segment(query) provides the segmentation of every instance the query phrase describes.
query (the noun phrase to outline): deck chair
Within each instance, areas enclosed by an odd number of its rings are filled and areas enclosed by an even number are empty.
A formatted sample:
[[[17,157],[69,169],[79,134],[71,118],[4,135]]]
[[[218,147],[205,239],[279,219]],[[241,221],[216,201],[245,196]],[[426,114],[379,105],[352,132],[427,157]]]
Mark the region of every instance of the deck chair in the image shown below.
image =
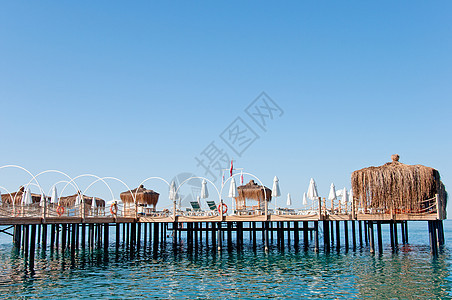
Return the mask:
[[[208,205],[210,209],[211,210],[213,211],[217,209],[217,207],[214,201],[206,201],[206,202]]]
[[[201,211],[201,208],[198,202],[194,201],[190,202],[190,203],[193,209],[193,211],[197,212]]]
[[[206,202],[208,205],[211,211],[210,210],[210,215],[218,215],[217,205],[216,205],[214,201],[206,201]]]

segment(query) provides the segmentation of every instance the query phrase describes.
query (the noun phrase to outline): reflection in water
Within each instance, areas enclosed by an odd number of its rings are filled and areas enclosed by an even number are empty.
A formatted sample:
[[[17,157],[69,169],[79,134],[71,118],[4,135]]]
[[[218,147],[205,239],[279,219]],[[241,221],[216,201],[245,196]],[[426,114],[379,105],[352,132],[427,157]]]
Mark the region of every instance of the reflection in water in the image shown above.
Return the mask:
[[[268,254],[260,250],[254,251],[251,244],[245,244],[244,249],[218,252],[201,244],[197,251],[188,251],[184,245],[175,252],[170,243],[162,250],[134,253],[121,249],[117,253],[113,248],[106,254],[102,250],[90,251],[79,250],[73,258],[69,252],[54,251],[40,252],[36,255],[34,271],[30,271],[23,254],[13,250],[10,244],[0,245],[0,295],[4,298],[31,297],[36,298],[72,298],[77,297],[114,298],[137,297],[176,298],[279,298],[429,298],[449,298],[451,294],[450,255],[446,248],[438,257],[432,257],[422,238],[412,244],[401,247],[398,253],[370,254],[366,248],[348,252],[315,253],[311,250],[298,252],[292,247],[287,246],[283,252],[274,245]]]

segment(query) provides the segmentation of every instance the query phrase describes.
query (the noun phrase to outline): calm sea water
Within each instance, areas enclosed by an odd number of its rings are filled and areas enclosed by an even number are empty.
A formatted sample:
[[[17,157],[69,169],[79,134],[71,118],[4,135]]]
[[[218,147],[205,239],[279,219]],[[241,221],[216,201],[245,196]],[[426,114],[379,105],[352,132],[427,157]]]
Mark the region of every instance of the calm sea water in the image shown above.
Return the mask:
[[[79,251],[73,259],[67,254],[44,252],[37,255],[34,271],[30,271],[22,255],[13,250],[11,240],[3,235],[0,240],[0,295],[2,299],[19,298],[151,298],[328,298],[370,298],[413,299],[452,298],[451,255],[447,243],[452,241],[452,222],[445,221],[446,246],[437,257],[431,256],[429,247],[426,222],[409,223],[410,244],[402,247],[397,253],[392,254],[386,239],[384,254],[371,254],[365,246],[354,252],[343,249],[326,254],[322,251],[317,254],[312,251],[298,251],[287,245],[282,252],[274,244],[268,254],[259,249],[254,252],[250,244],[245,244],[243,250],[224,251],[218,252],[204,246],[191,253],[183,249],[175,253],[169,241],[165,249],[155,253],[142,252],[133,256],[122,250],[116,253],[113,247],[107,255],[101,251]],[[389,235],[386,225],[382,225],[385,235]]]

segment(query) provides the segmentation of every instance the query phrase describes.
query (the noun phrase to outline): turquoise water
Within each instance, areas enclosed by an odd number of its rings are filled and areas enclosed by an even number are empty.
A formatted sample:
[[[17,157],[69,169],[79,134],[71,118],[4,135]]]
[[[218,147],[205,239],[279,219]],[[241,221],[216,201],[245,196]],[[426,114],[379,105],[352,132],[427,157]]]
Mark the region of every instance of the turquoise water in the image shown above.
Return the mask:
[[[101,250],[92,252],[79,250],[72,260],[69,254],[41,252],[37,255],[34,271],[30,271],[22,255],[13,250],[10,239],[2,237],[0,249],[0,294],[2,299],[17,298],[172,298],[312,298],[388,298],[413,299],[452,298],[451,256],[446,243],[451,240],[450,222],[445,221],[446,246],[436,258],[432,256],[429,249],[426,222],[409,223],[410,245],[402,246],[396,254],[392,254],[386,239],[384,254],[371,254],[366,247],[346,253],[344,249],[326,254],[322,251],[317,254],[312,251],[297,251],[288,245],[281,251],[276,246],[276,240],[267,254],[260,247],[254,252],[246,237],[243,250],[224,251],[218,252],[204,245],[196,251],[190,252],[183,248],[174,253],[169,238],[167,246],[156,253],[143,252],[133,255],[123,249],[116,253],[112,246],[107,256]],[[386,227],[382,226],[387,236]]]

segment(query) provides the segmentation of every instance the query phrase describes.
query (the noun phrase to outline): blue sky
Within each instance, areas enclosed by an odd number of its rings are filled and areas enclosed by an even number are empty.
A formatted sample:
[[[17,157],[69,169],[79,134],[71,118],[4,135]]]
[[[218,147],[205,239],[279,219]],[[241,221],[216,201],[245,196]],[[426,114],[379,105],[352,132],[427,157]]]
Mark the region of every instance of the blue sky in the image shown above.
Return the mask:
[[[48,169],[59,169],[73,176],[85,173],[119,177],[132,187],[149,176],[160,176],[168,180],[183,172],[205,175],[195,159],[212,142],[236,161],[235,165],[255,174],[269,187],[274,175],[279,176],[283,195],[290,192],[294,201],[300,201],[311,177],[316,179],[320,194],[326,197],[332,181],[338,188],[350,186],[350,175],[353,170],[388,162],[392,153],[399,153],[403,163],[428,165],[439,169],[446,187],[451,187],[450,128],[452,80],[452,4],[448,1],[381,1],[377,2],[255,1],[173,1],[169,2],[145,1],[42,1],[38,2],[2,1],[0,7],[0,164],[18,164],[35,173]],[[219,136],[238,116],[260,137],[238,156]],[[265,132],[244,111],[263,91],[282,109],[283,114],[268,122]],[[1,186],[14,190],[28,177],[18,170],[0,170]],[[92,192],[106,198],[104,186],[95,186]],[[166,194],[159,182],[148,182],[148,186]],[[42,178],[44,183],[63,179],[55,175]],[[114,191],[123,191],[124,187],[116,186]]]

